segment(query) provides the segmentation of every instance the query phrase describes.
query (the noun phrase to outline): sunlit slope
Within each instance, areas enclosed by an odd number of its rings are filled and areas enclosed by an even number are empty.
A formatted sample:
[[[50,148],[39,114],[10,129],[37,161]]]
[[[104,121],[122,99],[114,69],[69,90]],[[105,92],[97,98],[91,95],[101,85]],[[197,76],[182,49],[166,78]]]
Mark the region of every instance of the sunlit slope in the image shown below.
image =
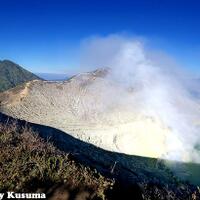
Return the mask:
[[[61,82],[33,81],[8,91],[0,94],[1,112],[24,120],[57,128],[82,140],[93,144],[104,149],[133,155],[137,155],[157,158],[166,156],[168,152],[167,140],[172,133],[169,127],[162,123],[160,119],[147,116],[136,108],[134,108],[130,102],[134,97],[134,88],[125,90],[115,83],[104,78],[105,74],[100,71],[82,74],[74,77],[67,81]],[[183,151],[182,160],[187,162],[187,152]],[[123,97],[118,99],[119,95]]]

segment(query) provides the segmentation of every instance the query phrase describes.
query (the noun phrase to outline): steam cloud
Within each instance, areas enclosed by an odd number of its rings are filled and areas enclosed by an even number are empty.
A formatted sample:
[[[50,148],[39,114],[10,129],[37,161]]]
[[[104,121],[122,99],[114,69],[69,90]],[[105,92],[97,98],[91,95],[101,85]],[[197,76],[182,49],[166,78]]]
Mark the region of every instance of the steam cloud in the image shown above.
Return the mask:
[[[169,134],[166,141],[167,151],[163,157],[168,159],[183,160],[183,153],[185,157],[187,151],[187,161],[200,162],[200,153],[198,149],[198,141],[200,141],[200,129],[199,125],[200,120],[199,103],[197,85],[191,75],[178,68],[171,60],[158,53],[152,53],[152,51],[146,48],[143,42],[137,39],[124,37],[119,35],[111,35],[107,37],[97,37],[88,39],[83,42],[82,49],[82,55],[81,66],[84,66],[84,70],[91,70],[90,66],[97,68],[100,67],[109,67],[111,70],[107,78],[110,81],[117,83],[124,90],[133,89],[132,95],[128,97],[130,99],[124,99],[126,103],[130,105],[134,112],[142,113],[145,116],[160,120],[164,126],[171,130],[172,134]],[[123,96],[119,92],[118,95],[113,97],[112,101],[119,101],[119,99],[127,98],[127,96]],[[107,99],[111,99],[110,95]]]

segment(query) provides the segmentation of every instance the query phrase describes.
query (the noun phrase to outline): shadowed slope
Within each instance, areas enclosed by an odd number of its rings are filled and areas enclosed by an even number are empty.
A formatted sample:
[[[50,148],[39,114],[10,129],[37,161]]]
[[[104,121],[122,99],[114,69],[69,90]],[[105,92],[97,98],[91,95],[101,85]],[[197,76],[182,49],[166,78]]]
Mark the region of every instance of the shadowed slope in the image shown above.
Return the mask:
[[[9,123],[3,123],[0,121],[0,185],[0,192],[12,191],[22,193],[36,193],[41,192],[47,194],[47,199],[56,200],[54,199],[67,200],[82,200],[91,199],[95,200],[104,199],[106,194],[113,186],[114,182],[104,177],[100,174],[88,167],[83,166],[79,162],[75,161],[71,154],[58,150],[55,146],[41,138],[27,126],[20,126],[20,124],[14,124],[11,119]]]
[[[167,199],[169,194],[173,194],[175,199],[189,199],[189,197],[195,189],[195,187],[187,184],[178,179],[165,165],[161,160],[135,156],[131,156],[124,154],[107,151],[85,142],[79,140],[61,131],[54,128],[49,127],[26,122],[24,121],[14,119],[3,114],[0,114],[0,122],[6,125],[11,123],[16,122],[18,128],[21,129],[25,126],[30,128],[37,133],[42,137],[53,142],[58,148],[64,151],[73,155],[77,160],[85,165],[90,166],[95,168],[105,176],[116,179],[119,184],[119,189],[127,200],[132,198],[134,196],[127,196],[130,195],[136,195],[136,192],[139,200],[143,194],[152,197],[148,199],[159,199],[161,198],[155,195],[162,195],[163,199]],[[127,191],[127,194],[123,193]]]

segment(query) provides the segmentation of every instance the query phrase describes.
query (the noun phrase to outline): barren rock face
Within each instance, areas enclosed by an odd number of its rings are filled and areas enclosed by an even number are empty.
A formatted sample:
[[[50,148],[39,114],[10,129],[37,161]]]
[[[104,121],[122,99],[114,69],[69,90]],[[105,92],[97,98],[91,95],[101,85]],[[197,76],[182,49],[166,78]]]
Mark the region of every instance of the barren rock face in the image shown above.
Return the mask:
[[[0,94],[1,112],[17,118],[23,119],[30,122],[50,126],[61,130],[75,137],[110,151],[120,152],[133,155],[137,155],[151,157],[161,157],[167,153],[167,147],[166,142],[167,138],[171,133],[170,129],[166,126],[158,119],[148,117],[141,113],[137,112],[137,108],[132,107],[129,101],[134,97],[134,88],[125,90],[115,83],[105,78],[106,74],[98,71],[91,73],[87,73],[76,76],[67,81],[62,82],[33,81],[24,85],[5,92]]]

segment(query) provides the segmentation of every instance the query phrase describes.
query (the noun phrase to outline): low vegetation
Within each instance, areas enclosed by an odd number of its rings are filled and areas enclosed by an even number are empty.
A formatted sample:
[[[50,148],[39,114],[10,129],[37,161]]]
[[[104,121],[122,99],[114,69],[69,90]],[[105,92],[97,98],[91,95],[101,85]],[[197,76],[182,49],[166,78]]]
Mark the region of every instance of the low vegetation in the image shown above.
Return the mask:
[[[15,125],[8,126],[0,125],[0,191],[31,192],[36,192],[41,191],[47,193],[50,198],[56,199],[59,195],[63,197],[59,199],[67,199],[67,196],[74,196],[69,199],[105,199],[105,195],[106,191],[112,188],[113,181],[105,178],[96,172],[77,163],[72,159],[70,155],[57,150],[52,144],[44,141],[37,135],[27,128],[18,131]],[[52,198],[55,196],[56,194],[56,198]]]
[[[134,183],[130,185],[103,176],[96,171],[79,163],[72,155],[61,151],[55,148],[55,146],[49,142],[46,142],[29,128],[21,128],[13,123],[9,125],[1,124],[0,125],[0,192],[14,191],[17,192],[41,192],[47,194],[48,199],[53,200],[113,200],[122,199],[155,200],[169,200],[200,200],[200,188],[181,181],[177,181],[176,185],[171,186],[167,183],[161,184],[145,180],[139,183]]]

